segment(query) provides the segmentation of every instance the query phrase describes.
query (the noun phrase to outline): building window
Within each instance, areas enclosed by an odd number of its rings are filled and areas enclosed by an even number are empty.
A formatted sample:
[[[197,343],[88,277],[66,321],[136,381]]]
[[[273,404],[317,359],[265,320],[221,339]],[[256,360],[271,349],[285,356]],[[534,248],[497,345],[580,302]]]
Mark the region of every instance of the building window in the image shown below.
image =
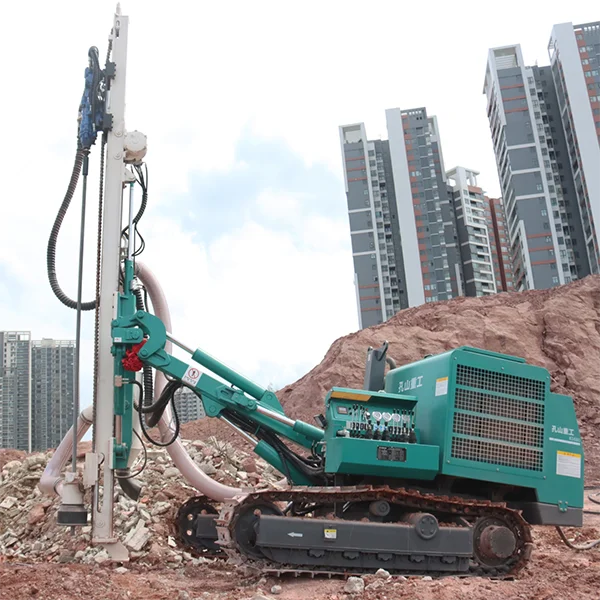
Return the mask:
[[[537,184],[536,187],[537,191],[543,191],[543,185],[541,184]]]
[[[542,209],[541,211],[541,215],[543,216],[547,216],[547,211],[546,209]]]

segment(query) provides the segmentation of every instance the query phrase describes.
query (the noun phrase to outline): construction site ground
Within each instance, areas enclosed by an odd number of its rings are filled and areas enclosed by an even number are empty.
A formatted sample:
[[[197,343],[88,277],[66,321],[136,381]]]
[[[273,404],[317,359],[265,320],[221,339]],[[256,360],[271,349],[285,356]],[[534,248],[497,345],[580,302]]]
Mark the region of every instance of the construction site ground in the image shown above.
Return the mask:
[[[312,599],[317,600],[376,599],[597,600],[600,596],[600,548],[580,553],[565,546],[553,527],[533,527],[535,548],[530,562],[514,581],[475,578],[379,577],[372,575],[363,578],[354,594],[348,591],[346,578],[268,577],[222,561],[202,560],[178,548],[170,526],[179,505],[195,493],[184,482],[164,449],[150,448],[148,466],[140,478],[145,487],[138,503],[116,494],[115,530],[131,551],[132,562],[122,565],[111,564],[103,549],[90,546],[90,527],[74,533],[55,525],[59,500],[42,496],[36,485],[52,451],[30,455],[0,449],[0,599],[73,600],[159,599],[190,600]],[[585,453],[585,484],[600,487],[600,277],[596,276],[552,290],[497,295],[481,299],[462,298],[406,310],[384,324],[336,340],[322,362],[300,380],[277,393],[288,414],[310,421],[320,411],[325,391],[334,385],[361,386],[367,347],[390,341],[390,354],[400,365],[464,344],[517,355],[550,370],[553,390],[574,397]],[[182,434],[191,457],[208,474],[229,486],[273,486],[281,476],[260,459],[252,457],[248,447],[231,436],[215,419],[186,424]],[[567,528],[567,536],[576,544],[600,537],[600,515],[585,514],[583,529]],[[586,510],[600,513],[600,505],[586,501]],[[84,443],[79,449],[80,467],[87,447]]]
[[[41,600],[155,600],[172,599],[176,600],[213,599],[232,600],[268,598],[286,600],[341,600],[346,598],[428,600],[585,600],[598,599],[600,586],[600,551],[578,552],[566,548],[553,528],[536,527],[534,531],[536,548],[530,564],[516,581],[507,581],[450,577],[428,580],[422,577],[393,577],[388,580],[372,576],[365,577],[365,591],[358,594],[346,594],[344,579],[271,577],[266,579],[218,562],[193,566],[175,567],[130,565],[125,573],[117,573],[114,566],[75,564],[8,562],[0,563],[0,598],[10,600],[36,599]],[[586,516],[584,538],[600,535],[600,516]],[[282,587],[278,594],[270,592],[274,585]]]

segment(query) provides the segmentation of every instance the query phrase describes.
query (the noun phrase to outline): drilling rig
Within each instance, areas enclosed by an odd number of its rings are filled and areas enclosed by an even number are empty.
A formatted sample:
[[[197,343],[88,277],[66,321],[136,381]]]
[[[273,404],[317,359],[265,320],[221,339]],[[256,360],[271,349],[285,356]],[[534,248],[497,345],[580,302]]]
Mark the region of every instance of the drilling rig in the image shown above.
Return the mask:
[[[112,528],[115,485],[135,500],[141,491],[133,468],[144,443],[164,446],[187,482],[199,491],[178,509],[179,542],[190,551],[256,564],[264,572],[325,573],[371,573],[382,567],[392,573],[414,573],[513,576],[526,565],[532,550],[531,525],[581,526],[583,502],[583,450],[572,398],[551,392],[549,372],[518,357],[465,346],[398,367],[388,354],[388,343],[367,349],[363,389],[334,387],[325,395],[322,412],[311,424],[287,415],[276,395],[232,369],[203,350],[184,342],[173,333],[166,297],[153,272],[138,258],[143,245],[137,227],[148,204],[147,136],[125,127],[125,98],[129,18],[116,9],[105,66],[101,67],[97,48],[91,47],[80,108],[75,167],[48,245],[49,276],[52,289],[63,304],[78,311],[95,310],[96,322],[93,405],[80,415],[50,461],[39,485],[43,491],[61,495],[58,522],[68,527],[92,524],[92,543],[103,546],[115,561],[126,561],[129,553]],[[188,456],[180,440],[174,393],[185,386],[200,398],[207,418],[219,419],[252,445],[254,452],[281,473],[282,481],[273,489],[233,488],[212,480]],[[59,287],[54,262],[57,235],[81,173],[86,182],[88,157],[100,135],[101,176],[96,299],[81,302],[81,272],[78,300],[71,300]],[[71,452],[92,424],[94,439],[81,476],[74,470],[61,474]],[[175,345],[189,357],[185,362],[172,354]],[[159,439],[152,438],[148,430],[158,426]],[[141,202],[135,211],[137,188],[141,188]]]

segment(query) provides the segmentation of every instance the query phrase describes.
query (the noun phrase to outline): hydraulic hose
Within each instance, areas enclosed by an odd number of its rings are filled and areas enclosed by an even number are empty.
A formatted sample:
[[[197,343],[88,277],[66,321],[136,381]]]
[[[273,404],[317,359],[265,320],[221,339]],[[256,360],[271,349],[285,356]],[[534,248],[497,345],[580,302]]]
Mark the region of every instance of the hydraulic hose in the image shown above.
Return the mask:
[[[82,149],[78,142],[78,147],[69,184],[66,193],[53,225],[50,235],[47,248],[47,271],[50,285],[53,292],[60,302],[72,309],[77,309],[77,302],[67,296],[61,288],[58,282],[56,270],[56,249],[58,237],[61,226],[71,202],[80,176],[86,151]],[[85,311],[94,310],[96,306],[96,300],[88,302],[81,303],[81,310]]]
[[[581,551],[589,550],[594,548],[600,545],[600,539],[590,541],[586,543],[579,545],[574,544],[568,540],[561,527],[557,526],[556,525],[556,529],[562,541],[570,548],[574,550]]]
[[[153,391],[153,369],[148,365],[144,364],[143,369],[143,389],[144,405],[151,404],[154,396]],[[134,292],[136,299],[136,309],[139,310],[148,310],[146,309],[141,289],[136,289]]]

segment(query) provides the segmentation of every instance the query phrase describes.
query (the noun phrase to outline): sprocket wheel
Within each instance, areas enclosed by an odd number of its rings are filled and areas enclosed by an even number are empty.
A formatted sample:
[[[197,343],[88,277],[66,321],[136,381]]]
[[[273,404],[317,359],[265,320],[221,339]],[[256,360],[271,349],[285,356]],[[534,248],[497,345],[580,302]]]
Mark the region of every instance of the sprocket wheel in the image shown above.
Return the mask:
[[[199,554],[221,554],[222,550],[215,539],[198,537],[196,533],[197,525],[197,519],[199,515],[218,515],[218,511],[215,507],[208,503],[206,497],[193,497],[184,503],[179,509],[176,518],[176,525],[179,540],[183,546]]]
[[[262,551],[256,545],[256,527],[261,515],[273,515],[282,516],[283,512],[274,504],[266,501],[260,501],[250,504],[242,508],[235,518],[234,529],[235,540],[242,553],[255,559],[260,559],[264,558]]]
[[[501,518],[495,517],[482,517],[475,522],[473,532],[473,548],[474,556],[480,564],[489,567],[495,567],[501,569],[508,569],[515,559],[515,552],[517,549],[517,534],[510,523]]]

